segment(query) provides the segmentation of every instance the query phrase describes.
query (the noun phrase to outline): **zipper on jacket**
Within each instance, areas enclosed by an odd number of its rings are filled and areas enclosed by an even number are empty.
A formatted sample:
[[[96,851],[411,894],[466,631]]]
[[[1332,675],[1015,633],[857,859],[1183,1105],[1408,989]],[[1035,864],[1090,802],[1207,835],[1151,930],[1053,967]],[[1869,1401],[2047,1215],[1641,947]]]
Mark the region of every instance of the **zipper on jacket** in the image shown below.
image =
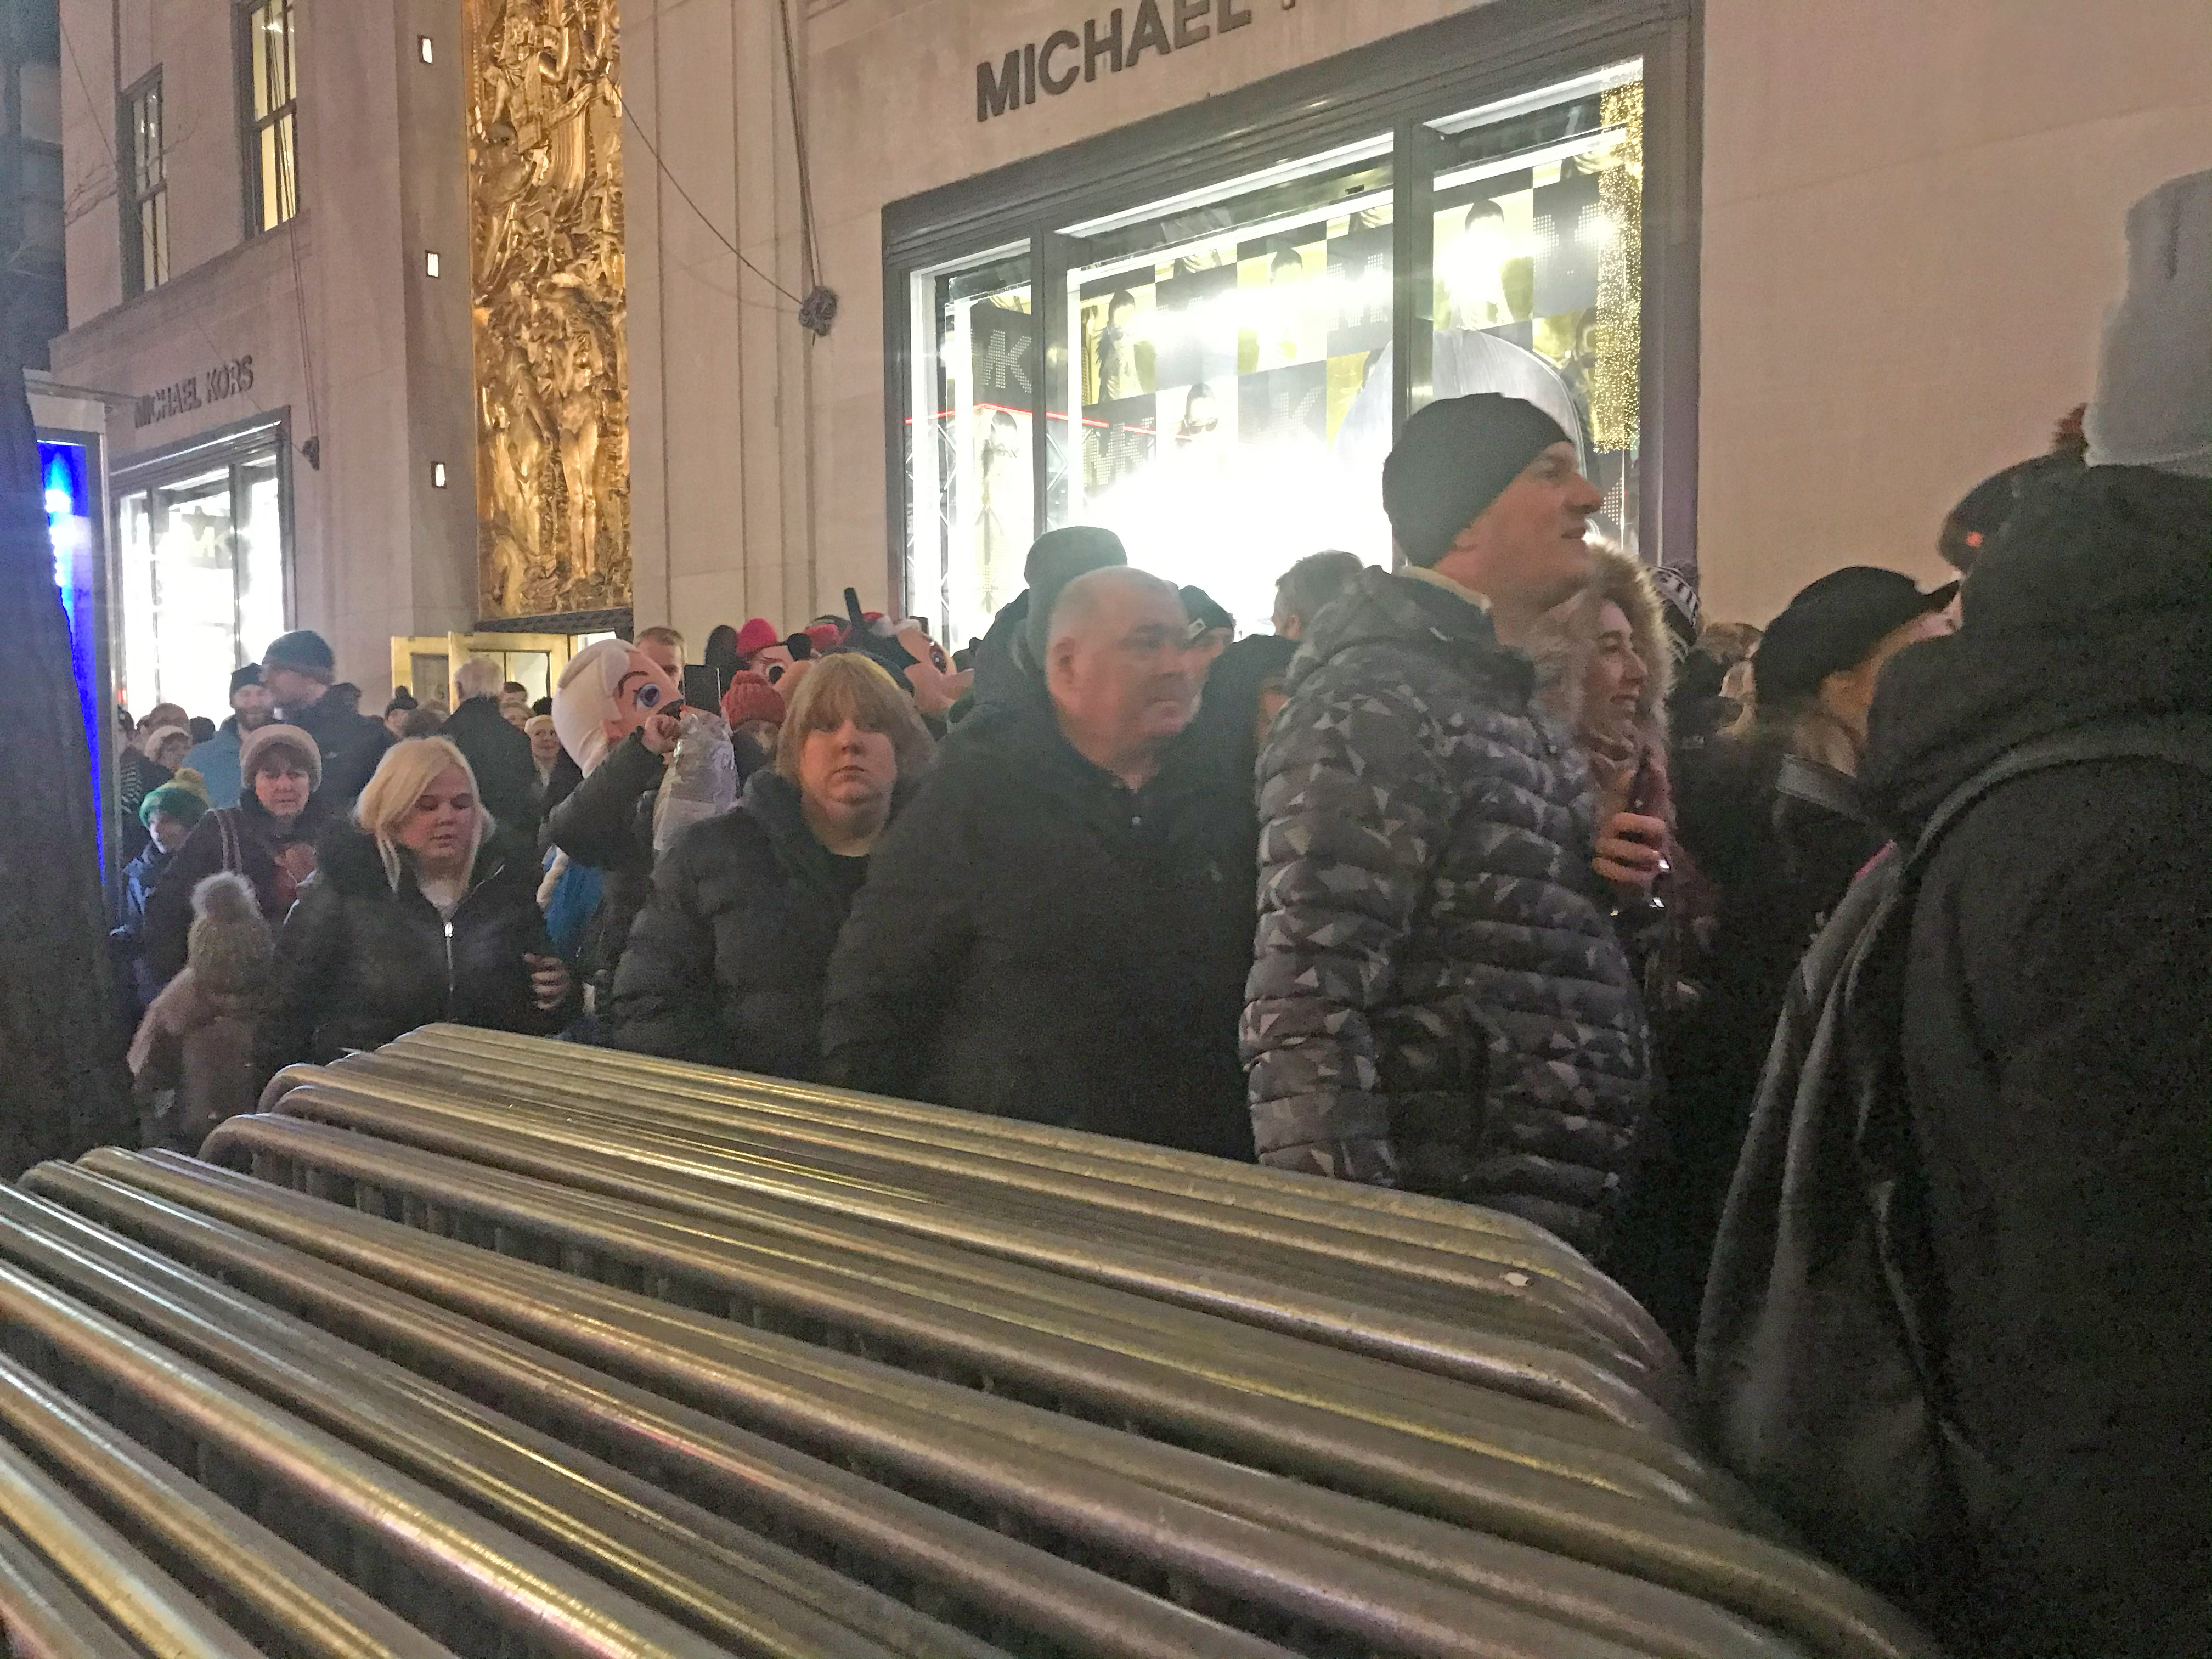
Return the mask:
[[[454,926],[451,917],[443,917],[442,921],[448,984],[446,1008],[446,1020],[450,1023],[454,1020],[454,1005],[456,992],[453,948]]]

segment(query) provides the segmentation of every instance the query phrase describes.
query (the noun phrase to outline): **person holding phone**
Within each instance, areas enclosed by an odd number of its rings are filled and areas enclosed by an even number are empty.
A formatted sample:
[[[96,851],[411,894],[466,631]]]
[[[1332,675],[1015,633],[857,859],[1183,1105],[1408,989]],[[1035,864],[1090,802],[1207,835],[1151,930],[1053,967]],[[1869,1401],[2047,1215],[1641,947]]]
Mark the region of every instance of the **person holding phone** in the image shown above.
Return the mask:
[[[318,873],[287,919],[276,942],[276,1001],[257,1039],[258,1071],[264,1078],[295,1061],[327,1062],[349,1049],[374,1048],[419,1025],[442,1020],[544,1036],[560,1030],[576,1000],[571,974],[552,947],[535,900],[538,864],[527,838],[495,829],[465,757],[449,740],[435,738],[406,740],[387,751],[348,818],[326,830],[318,848]]]
[[[648,630],[635,647],[618,640],[599,641],[574,655],[559,677],[552,713],[556,732],[582,778],[547,816],[546,838],[569,860],[603,872],[600,901],[584,933],[578,962],[590,1011],[609,993],[630,925],[648,896],[653,860],[652,807],[680,735],[680,661],[659,630]]]

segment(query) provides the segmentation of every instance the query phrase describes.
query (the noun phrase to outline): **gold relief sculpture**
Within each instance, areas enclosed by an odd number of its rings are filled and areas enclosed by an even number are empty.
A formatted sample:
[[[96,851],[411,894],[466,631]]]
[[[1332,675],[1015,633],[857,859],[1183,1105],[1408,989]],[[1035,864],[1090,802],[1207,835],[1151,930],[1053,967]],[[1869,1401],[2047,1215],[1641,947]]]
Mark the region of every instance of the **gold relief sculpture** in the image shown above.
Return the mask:
[[[466,0],[471,43],[470,124],[474,359],[477,392],[480,605],[488,617],[626,607],[630,602],[623,230],[615,0]]]

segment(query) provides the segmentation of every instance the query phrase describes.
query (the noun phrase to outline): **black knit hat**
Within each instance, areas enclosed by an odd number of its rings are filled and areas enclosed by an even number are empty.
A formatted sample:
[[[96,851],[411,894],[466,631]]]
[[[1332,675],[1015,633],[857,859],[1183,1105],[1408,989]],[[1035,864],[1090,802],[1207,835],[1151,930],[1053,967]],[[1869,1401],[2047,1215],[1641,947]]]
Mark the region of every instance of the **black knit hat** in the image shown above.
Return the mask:
[[[1194,586],[1183,586],[1179,592],[1194,636],[1215,629],[1235,629],[1235,619],[1229,611],[1203,590]]]
[[[1382,474],[1383,504],[1397,544],[1410,563],[1431,567],[1447,553],[1456,539],[1540,454],[1554,444],[1570,441],[1554,418],[1528,402],[1496,393],[1477,393],[1432,402],[1412,416],[1385,463]]]
[[[335,678],[335,659],[330,645],[319,634],[309,629],[297,629],[281,635],[264,650],[262,668],[287,668],[319,679],[329,685]]]
[[[1049,531],[1036,539],[1027,556],[1024,572],[1030,597],[1022,639],[1031,666],[1043,664],[1052,611],[1062,590],[1079,577],[1099,568],[1125,566],[1128,561],[1123,544],[1112,532],[1090,526],[1070,526]]]
[[[1763,706],[1771,707],[1816,696],[1828,675],[1850,670],[1866,659],[1888,634],[1920,617],[1947,606],[1958,591],[1957,582],[1924,593],[1904,574],[1873,567],[1850,567],[1826,574],[1799,592],[1770,626],[1759,646],[1753,671],[1757,696]]]
[[[229,681],[229,695],[234,696],[238,690],[249,687],[258,687],[261,684],[261,668],[259,663],[249,663],[234,669]]]

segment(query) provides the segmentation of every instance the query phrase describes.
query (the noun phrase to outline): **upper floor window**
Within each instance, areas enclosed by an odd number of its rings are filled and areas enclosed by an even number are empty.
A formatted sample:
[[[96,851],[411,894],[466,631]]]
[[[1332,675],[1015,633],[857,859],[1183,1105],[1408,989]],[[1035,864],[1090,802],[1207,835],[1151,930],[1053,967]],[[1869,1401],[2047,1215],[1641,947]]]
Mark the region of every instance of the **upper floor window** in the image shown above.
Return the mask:
[[[257,232],[272,228],[289,220],[298,210],[295,0],[253,0],[243,8],[247,98],[244,101],[249,183],[249,229]]]
[[[163,93],[161,72],[156,70],[125,95],[119,154],[123,160],[124,258],[126,292],[136,295],[159,287],[169,278],[169,262]]]

